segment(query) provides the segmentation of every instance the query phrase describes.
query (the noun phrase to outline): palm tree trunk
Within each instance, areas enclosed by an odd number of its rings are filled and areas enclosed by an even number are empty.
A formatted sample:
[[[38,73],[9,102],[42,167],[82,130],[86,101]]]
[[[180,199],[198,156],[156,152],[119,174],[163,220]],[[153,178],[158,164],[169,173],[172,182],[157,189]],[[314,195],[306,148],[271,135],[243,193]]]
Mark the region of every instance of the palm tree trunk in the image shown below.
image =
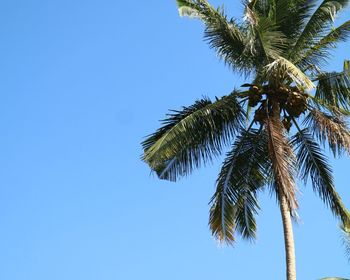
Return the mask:
[[[291,213],[289,204],[285,195],[282,191],[282,186],[278,186],[277,191],[278,196],[279,200],[283,226],[285,246],[286,266],[286,280],[296,280],[296,266],[295,251],[293,231],[292,223],[291,218]],[[272,102],[272,109],[273,117],[280,120],[280,107],[278,102]],[[276,183],[277,185],[280,183],[277,179]]]
[[[282,218],[284,235],[285,244],[286,264],[286,272],[287,280],[296,280],[296,268],[295,251],[293,231],[291,218],[291,214],[289,206],[287,202],[287,200],[284,194],[280,193],[277,195],[279,196],[280,208]]]

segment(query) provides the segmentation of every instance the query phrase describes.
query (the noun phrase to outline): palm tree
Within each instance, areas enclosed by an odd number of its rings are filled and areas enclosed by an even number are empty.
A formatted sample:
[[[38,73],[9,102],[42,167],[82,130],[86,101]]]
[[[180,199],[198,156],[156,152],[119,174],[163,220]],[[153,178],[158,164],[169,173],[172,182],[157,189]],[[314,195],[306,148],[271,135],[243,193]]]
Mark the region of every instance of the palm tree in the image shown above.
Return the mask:
[[[345,118],[350,115],[350,85],[349,62],[345,62],[343,71],[329,73],[321,70],[333,48],[350,35],[350,20],[337,27],[332,26],[334,18],[347,4],[349,0],[324,0],[317,6],[316,0],[253,0],[245,4],[244,20],[228,19],[223,8],[214,8],[205,0],[177,0],[180,15],[198,18],[205,24],[204,40],[234,72],[242,74],[246,80],[241,89],[234,89],[231,93],[213,101],[208,98],[199,99],[192,105],[170,113],[163,122],[162,127],[142,142],[144,153],[142,158],[160,178],[173,181],[192,172],[196,168],[211,161],[220,154],[227,145],[232,145],[223,164],[216,183],[216,190],[211,200],[209,224],[213,235],[220,241],[233,244],[236,231],[245,239],[253,239],[256,235],[256,215],[259,209],[257,198],[259,192],[267,189],[276,194],[282,217],[285,243],[287,280],[295,280],[296,275],[292,220],[297,218],[298,205],[296,183],[298,177],[306,181],[310,177],[313,189],[345,226],[350,226],[350,216],[335,189],[331,169],[321,147],[327,144],[335,157],[350,152],[350,135]]]

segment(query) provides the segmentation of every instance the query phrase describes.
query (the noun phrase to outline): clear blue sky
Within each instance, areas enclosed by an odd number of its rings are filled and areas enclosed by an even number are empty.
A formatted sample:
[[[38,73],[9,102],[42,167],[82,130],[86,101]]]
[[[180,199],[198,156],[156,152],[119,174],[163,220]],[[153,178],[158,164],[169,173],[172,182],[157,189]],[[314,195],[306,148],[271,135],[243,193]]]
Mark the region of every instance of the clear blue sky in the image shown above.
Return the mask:
[[[284,278],[284,249],[280,216],[274,199],[267,193],[260,196],[262,210],[258,218],[258,238],[254,245],[238,239],[234,248],[219,247],[208,231],[208,202],[214,190],[214,183],[221,159],[211,167],[203,169],[176,184],[158,180],[139,159],[141,152],[140,143],[144,136],[156,129],[167,110],[190,104],[202,95],[211,97],[226,94],[243,82],[224,66],[202,40],[202,25],[197,21],[179,18],[174,1],[48,0],[2,0],[0,4],[0,222],[0,279],[15,280],[129,280],[260,279],[279,280]],[[300,186],[301,222],[295,229],[299,280],[310,280],[329,275],[350,276],[350,267],[345,259],[337,221],[308,187]],[[345,158],[334,163],[337,188],[350,208],[350,198],[348,174],[350,161]],[[329,67],[340,70],[343,58],[350,57],[347,45],[343,44]],[[237,16],[241,10],[240,1],[226,1],[228,11]],[[225,1],[216,0],[212,4],[221,4]]]

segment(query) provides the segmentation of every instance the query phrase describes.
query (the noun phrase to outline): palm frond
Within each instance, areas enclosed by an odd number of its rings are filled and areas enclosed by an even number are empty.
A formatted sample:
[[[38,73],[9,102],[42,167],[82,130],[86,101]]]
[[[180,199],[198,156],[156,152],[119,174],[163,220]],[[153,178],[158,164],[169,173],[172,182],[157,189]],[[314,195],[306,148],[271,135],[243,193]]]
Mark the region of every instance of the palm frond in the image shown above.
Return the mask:
[[[331,73],[323,73],[319,75],[317,79],[318,83],[315,94],[315,97],[322,100],[327,103],[333,106],[347,110],[350,110],[350,73],[345,70],[339,73],[335,72]]]
[[[239,166],[236,176],[240,176],[240,180],[236,184],[239,186],[240,196],[235,206],[235,217],[236,229],[244,239],[252,239],[256,238],[256,225],[255,216],[260,208],[259,207],[256,196],[258,191],[266,184],[267,176],[267,172],[269,165],[267,146],[267,139],[266,135],[260,134],[260,140],[257,135],[253,145],[253,147],[242,154],[242,162]],[[244,163],[243,158],[247,158]]]
[[[204,36],[205,40],[208,42],[210,47],[216,50],[220,58],[234,70],[246,72],[250,72],[252,69],[252,63],[249,58],[245,53],[246,45],[245,34],[242,29],[233,19],[228,20],[222,8],[215,9],[205,0],[179,0],[177,1],[179,9],[181,15],[187,15],[199,18],[203,21],[206,26]]]
[[[240,128],[243,124],[245,115],[233,92],[231,95],[225,96],[213,103],[208,99],[204,99],[197,101],[193,106],[185,107],[180,111],[174,111],[163,122],[164,126],[148,137],[142,144],[144,151],[143,160],[157,173],[160,178],[174,181],[180,176],[188,175],[194,168],[198,167],[202,164],[212,160],[213,156],[220,154],[222,148]]]
[[[294,46],[292,50],[290,55],[291,61],[295,61],[306,46],[306,49],[308,45],[316,43],[321,38],[325,31],[329,30],[334,19],[338,12],[340,11],[348,4],[349,0],[323,0],[322,2],[310,18],[299,37]]]
[[[268,18],[263,17],[259,17],[257,24],[253,26],[255,33],[256,37],[254,41],[254,53],[256,66],[263,63],[264,65],[268,64],[271,60],[278,59],[282,55],[287,46],[287,37],[280,31],[278,27],[273,21]]]
[[[276,23],[279,27],[279,28],[288,39],[290,44],[294,44],[296,40],[299,36],[302,31],[305,22],[310,16],[312,10],[317,2],[317,0],[280,0],[276,1],[271,1],[271,5],[274,7],[273,10],[270,8],[269,16],[275,19]]]
[[[251,240],[256,238],[256,233],[257,227],[256,222],[255,215],[257,215],[260,208],[257,199],[257,194],[255,190],[246,190],[241,196],[238,200],[234,208],[235,218],[236,229],[244,239],[248,239]]]
[[[298,132],[293,136],[291,143],[297,150],[297,158],[300,169],[300,177],[306,182],[309,176],[311,179],[313,189],[331,210],[335,216],[339,217],[344,225],[350,225],[350,215],[342,202],[340,197],[336,191],[334,185],[331,167],[328,165],[326,157],[323,154],[317,142],[313,138],[312,134],[306,129],[300,130],[298,127]]]
[[[258,74],[262,71],[264,67],[275,59],[283,55],[288,46],[288,39],[276,23],[275,20],[268,15],[262,15],[256,7],[257,5],[258,7],[261,1],[247,1],[245,5],[245,15],[244,17],[247,28],[246,29],[246,51],[253,61],[254,69],[256,69],[254,74]]]
[[[350,115],[350,110],[349,110],[335,106],[326,102],[322,99],[320,99],[314,96],[310,95],[308,95],[308,106],[311,108],[328,112],[332,115],[347,117],[349,117]]]
[[[350,35],[350,21],[346,21],[345,23],[336,28],[331,30],[330,32],[309,48],[305,48],[304,53],[298,59],[295,63],[303,69],[305,69],[311,65],[318,65],[322,62],[326,62],[330,55],[330,51],[334,49],[339,42],[344,42]]]
[[[244,18],[243,16],[244,21],[248,22],[251,26],[254,26],[258,24],[258,17],[254,11],[255,10],[254,7],[255,5],[258,1],[255,0],[251,1],[248,0],[245,5]]]
[[[268,144],[269,156],[271,160],[271,166],[275,184],[274,185],[279,189],[276,189],[276,193],[280,193],[285,196],[289,205],[291,212],[293,212],[298,208],[298,204],[296,196],[296,187],[294,179],[296,172],[296,163],[294,154],[284,134],[284,128],[279,118],[273,118],[269,117],[266,122],[266,129],[268,137]]]
[[[324,145],[327,140],[329,147],[332,151],[334,156],[341,156],[345,152],[350,153],[350,133],[348,128],[346,122],[339,117],[327,114],[317,110],[311,110],[304,120],[304,124],[305,124],[309,127],[310,131],[313,131],[313,135]]]
[[[251,1],[247,0],[246,1],[245,5],[250,7],[253,11],[261,17],[269,18],[272,21],[279,27],[278,29],[287,37],[290,44],[293,44],[300,34],[305,24],[305,21],[309,18],[312,11],[314,7],[318,0],[280,0],[276,1],[262,0]]]
[[[210,218],[209,222],[213,235],[220,241],[224,241],[230,244],[234,241],[234,231],[237,230],[243,238],[250,239],[255,238],[256,230],[256,225],[255,216],[259,208],[256,198],[257,191],[265,184],[268,160],[267,143],[267,137],[262,132],[262,130],[249,129],[243,130],[235,142],[232,149],[228,154],[221,169],[217,182],[217,188],[215,193],[211,200]]]

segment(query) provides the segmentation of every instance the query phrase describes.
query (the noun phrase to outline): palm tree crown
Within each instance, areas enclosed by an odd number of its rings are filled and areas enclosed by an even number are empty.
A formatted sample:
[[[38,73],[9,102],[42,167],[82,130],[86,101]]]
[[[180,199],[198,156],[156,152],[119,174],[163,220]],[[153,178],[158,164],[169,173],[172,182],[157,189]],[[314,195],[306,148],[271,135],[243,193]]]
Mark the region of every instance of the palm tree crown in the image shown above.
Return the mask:
[[[204,39],[233,71],[243,74],[247,83],[240,89],[213,101],[207,98],[200,99],[192,105],[170,113],[163,122],[163,126],[150,136],[142,143],[144,151],[143,159],[160,178],[175,181],[182,176],[190,174],[192,170],[210,161],[222,152],[225,145],[233,145],[223,163],[216,184],[216,191],[211,199],[211,204],[209,224],[212,232],[219,240],[232,243],[236,231],[249,240],[257,235],[255,217],[259,209],[257,198],[258,192],[268,187],[275,193],[279,203],[285,202],[290,215],[295,217],[298,207],[295,179],[299,177],[305,181],[310,178],[314,190],[346,227],[350,227],[350,216],[335,189],[331,169],[321,147],[328,145],[335,157],[350,152],[350,134],[345,120],[350,114],[350,73],[349,62],[345,61],[343,71],[330,73],[322,70],[333,48],[350,35],[350,20],[334,28],[334,18],[347,4],[349,0],[324,0],[318,5],[316,0],[251,0],[245,4],[244,21],[228,19],[222,8],[215,9],[205,0],[177,0],[180,14],[201,19],[205,25]]]

